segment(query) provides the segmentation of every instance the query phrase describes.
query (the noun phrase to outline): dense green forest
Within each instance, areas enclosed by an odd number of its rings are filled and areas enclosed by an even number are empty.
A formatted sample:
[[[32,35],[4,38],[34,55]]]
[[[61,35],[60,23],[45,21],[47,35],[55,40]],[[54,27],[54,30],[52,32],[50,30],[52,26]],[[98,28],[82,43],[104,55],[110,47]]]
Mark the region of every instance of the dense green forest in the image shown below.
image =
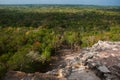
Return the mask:
[[[59,50],[63,48],[68,48],[72,50],[70,51],[74,51],[78,50],[83,47],[87,47],[92,45],[99,40],[120,41],[120,7],[106,7],[94,6],[90,7],[86,6],[55,6],[57,5],[51,6],[39,6],[28,5],[24,6],[0,6],[0,76],[3,76],[5,72],[9,71],[10,70],[18,70],[28,72],[33,72],[37,71],[44,72],[44,67],[49,65],[49,61],[51,60],[51,56],[55,54],[57,50]]]

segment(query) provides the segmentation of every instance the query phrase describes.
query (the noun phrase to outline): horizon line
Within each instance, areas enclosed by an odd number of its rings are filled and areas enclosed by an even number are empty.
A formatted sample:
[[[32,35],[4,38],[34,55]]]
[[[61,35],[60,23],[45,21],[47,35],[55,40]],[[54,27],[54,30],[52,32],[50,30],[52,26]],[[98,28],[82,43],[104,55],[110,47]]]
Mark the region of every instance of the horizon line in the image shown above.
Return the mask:
[[[80,6],[78,5],[87,6],[116,6],[120,7],[120,5],[106,5],[98,4],[100,5],[96,4],[60,4],[62,3],[58,4],[60,3],[52,4],[33,4],[35,3],[31,4],[30,3],[22,4],[16,4],[12,3],[14,4],[0,4],[1,5],[69,5],[67,6],[71,5],[75,5],[78,6],[76,5]]]

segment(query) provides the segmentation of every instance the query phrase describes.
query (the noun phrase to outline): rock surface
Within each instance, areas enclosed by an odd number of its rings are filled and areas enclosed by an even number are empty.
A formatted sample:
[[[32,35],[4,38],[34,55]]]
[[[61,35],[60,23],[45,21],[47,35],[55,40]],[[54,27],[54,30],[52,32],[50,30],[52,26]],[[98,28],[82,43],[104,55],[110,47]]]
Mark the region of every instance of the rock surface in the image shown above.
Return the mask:
[[[97,41],[99,42],[93,45],[93,46],[88,48],[84,48],[79,52],[78,52],[71,54],[65,55],[59,58],[61,59],[56,60],[56,65],[52,70],[45,73],[31,73],[33,74],[27,73],[14,71],[12,72],[8,72],[3,80],[45,80],[43,79],[50,80],[120,80],[120,42],[116,42],[102,41]]]
[[[34,73],[26,73],[18,71],[11,71],[7,73],[5,78],[3,79],[6,80],[66,80],[66,78],[58,78],[52,75],[48,75],[43,73],[36,72]]]
[[[82,80],[99,80],[101,79],[97,77],[92,71],[86,70],[82,70],[82,71],[70,73],[72,74],[69,76],[69,79],[73,79]]]

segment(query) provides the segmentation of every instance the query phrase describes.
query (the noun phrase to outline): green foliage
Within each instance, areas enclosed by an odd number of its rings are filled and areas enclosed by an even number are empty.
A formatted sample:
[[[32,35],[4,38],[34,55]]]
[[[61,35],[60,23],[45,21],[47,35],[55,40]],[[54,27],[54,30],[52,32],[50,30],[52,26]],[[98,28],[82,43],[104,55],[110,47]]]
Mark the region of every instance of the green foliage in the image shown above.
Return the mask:
[[[31,46],[27,45],[29,46],[25,46],[19,50],[10,58],[8,62],[9,68],[10,70],[14,69],[12,70],[16,69],[21,70],[25,69],[23,68],[28,66],[27,63],[28,65],[31,61],[32,63],[31,59],[28,58],[27,55],[28,54],[30,50],[29,51],[30,48],[29,47]]]
[[[80,47],[82,43],[81,38],[81,34],[77,31],[78,32],[72,31],[68,31],[64,32],[64,41],[67,42],[63,44],[66,45],[64,44],[68,45],[68,48],[70,45],[71,49],[72,50],[74,50],[72,49],[76,47],[75,46],[79,45]]]
[[[5,67],[4,66],[0,64],[0,79],[4,76],[7,71]]]
[[[82,47],[91,46],[96,42],[99,40],[103,40],[120,41],[120,20],[119,7],[117,8],[95,8],[75,7],[64,7],[66,6],[58,7],[60,6],[54,7],[47,7],[37,6],[32,7],[28,6],[28,7],[25,6],[21,7],[17,6],[7,7],[4,6],[0,7],[0,76],[3,76],[6,71],[11,70],[19,70],[27,72],[32,72],[40,70],[41,72],[44,68],[44,67],[48,65],[51,58],[51,55],[55,53],[58,50],[67,46],[67,48],[71,48],[73,51],[76,48]]]

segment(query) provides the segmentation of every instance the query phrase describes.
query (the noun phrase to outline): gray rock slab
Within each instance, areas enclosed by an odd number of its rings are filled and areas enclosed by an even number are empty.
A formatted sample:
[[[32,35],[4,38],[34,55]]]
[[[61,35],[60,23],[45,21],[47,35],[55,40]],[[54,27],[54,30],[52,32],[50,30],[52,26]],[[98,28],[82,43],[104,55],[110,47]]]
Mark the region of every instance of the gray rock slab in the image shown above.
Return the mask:
[[[106,66],[99,66],[98,69],[99,71],[105,73],[109,73],[111,71],[109,70],[108,69]]]
[[[75,72],[71,73],[71,75],[67,78],[70,79],[83,80],[102,80],[100,78],[95,75],[96,74],[91,71],[82,70],[84,71]]]

